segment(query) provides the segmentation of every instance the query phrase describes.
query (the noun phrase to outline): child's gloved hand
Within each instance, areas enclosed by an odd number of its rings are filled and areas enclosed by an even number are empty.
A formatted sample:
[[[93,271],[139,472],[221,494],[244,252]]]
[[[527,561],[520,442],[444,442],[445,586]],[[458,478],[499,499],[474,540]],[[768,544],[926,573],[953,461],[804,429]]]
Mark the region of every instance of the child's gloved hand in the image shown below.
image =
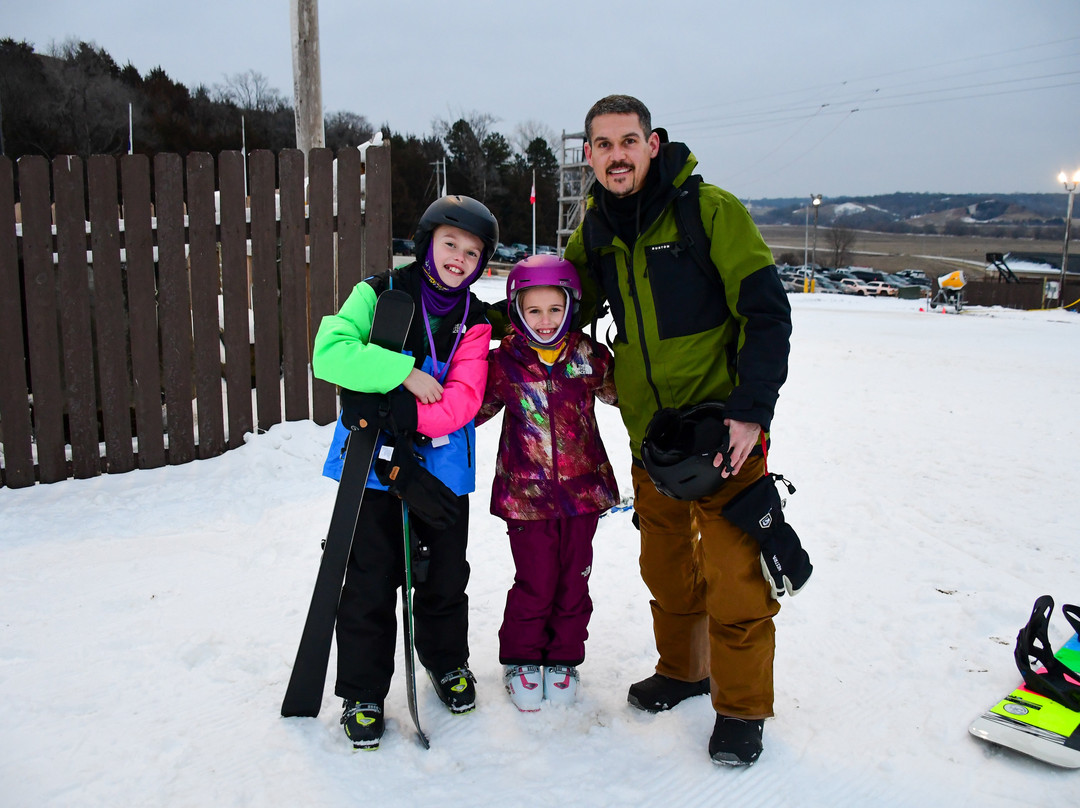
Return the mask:
[[[403,500],[418,517],[434,527],[441,529],[448,527],[456,521],[459,515],[459,505],[457,495],[429,471],[421,466],[413,452],[411,440],[399,440],[389,461],[378,459],[375,464],[376,475],[382,484],[387,486],[389,491]]]
[[[343,424],[351,429],[374,424],[379,428],[395,435],[412,434],[417,426],[417,407],[415,397],[405,389],[398,388],[386,394],[362,393],[342,388],[340,396]]]

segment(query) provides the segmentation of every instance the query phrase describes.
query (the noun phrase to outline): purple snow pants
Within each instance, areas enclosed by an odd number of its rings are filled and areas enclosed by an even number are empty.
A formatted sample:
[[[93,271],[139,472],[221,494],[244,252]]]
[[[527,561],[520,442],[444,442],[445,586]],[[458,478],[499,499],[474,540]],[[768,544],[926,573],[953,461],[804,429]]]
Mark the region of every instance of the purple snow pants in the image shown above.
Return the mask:
[[[516,569],[514,584],[508,592],[503,622],[499,632],[500,646],[500,662],[507,665],[520,664],[579,665],[584,659],[588,624],[592,611],[588,585],[592,562],[592,543],[600,513],[591,513],[557,519],[526,521],[507,519],[507,528]]]

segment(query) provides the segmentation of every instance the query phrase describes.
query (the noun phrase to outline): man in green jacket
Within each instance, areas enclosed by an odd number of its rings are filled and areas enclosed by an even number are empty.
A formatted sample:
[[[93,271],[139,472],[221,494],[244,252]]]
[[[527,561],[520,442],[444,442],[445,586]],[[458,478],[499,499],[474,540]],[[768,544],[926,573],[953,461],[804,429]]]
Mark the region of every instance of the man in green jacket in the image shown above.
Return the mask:
[[[717,718],[709,745],[710,757],[719,764],[751,765],[761,753],[763,720],[773,714],[774,615],[780,610],[762,573],[759,544],[720,515],[725,504],[765,475],[763,451],[780,387],[786,379],[791,311],[768,248],[744,207],[728,192],[690,177],[697,162],[684,143],[662,143],[647,108],[635,98],[615,94],[599,100],[587,113],[585,155],[596,176],[583,221],[569,240],[564,256],[581,270],[584,316],[606,301],[614,321],[615,380],[634,459],[632,475],[641,536],[640,569],[650,593],[658,660],[656,674],[629,687],[629,703],[651,713],[669,709],[688,697],[710,693]],[[679,408],[707,401],[724,402],[730,446],[724,484],[717,493],[687,502],[661,495],[641,463],[641,444],[651,417],[661,408]],[[695,188],[707,245],[696,245],[700,257],[707,248],[710,261],[698,260],[678,222],[676,197]],[[725,458],[718,454],[713,465],[720,468]]]

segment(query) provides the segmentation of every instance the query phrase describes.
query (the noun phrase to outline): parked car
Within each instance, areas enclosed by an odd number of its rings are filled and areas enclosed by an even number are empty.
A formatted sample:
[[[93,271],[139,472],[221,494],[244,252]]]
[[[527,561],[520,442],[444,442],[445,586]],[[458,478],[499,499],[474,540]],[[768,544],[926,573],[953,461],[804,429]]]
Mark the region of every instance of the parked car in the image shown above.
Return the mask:
[[[850,271],[852,275],[868,283],[874,281],[884,281],[884,274],[878,271],[864,268],[852,268]]]
[[[857,278],[843,278],[840,282],[841,287],[851,290],[849,293],[864,295],[870,294],[867,283]]]
[[[915,285],[927,288],[931,287],[931,282],[921,270],[904,270],[886,278],[887,281],[896,280],[911,285]]]
[[[922,281],[929,283],[929,279],[926,275],[924,271],[916,269],[905,269],[895,274],[909,279],[914,282],[919,283]]]
[[[492,256],[492,260],[496,262],[509,263],[515,263],[519,260],[518,255],[519,251],[510,246],[499,243],[496,247]]]
[[[401,238],[392,238],[392,252],[394,255],[409,256],[413,256],[415,249],[414,240]]]
[[[816,277],[814,281],[815,292],[829,294],[839,294],[843,292],[839,284],[825,277]]]
[[[866,294],[880,296],[898,296],[897,288],[882,280],[877,280],[867,283],[867,290]]]

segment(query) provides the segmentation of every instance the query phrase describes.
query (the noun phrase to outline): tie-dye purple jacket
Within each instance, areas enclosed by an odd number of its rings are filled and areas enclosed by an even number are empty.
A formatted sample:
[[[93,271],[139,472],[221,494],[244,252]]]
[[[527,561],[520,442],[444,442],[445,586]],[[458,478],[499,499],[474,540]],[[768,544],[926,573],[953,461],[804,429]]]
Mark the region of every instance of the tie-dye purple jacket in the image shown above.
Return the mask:
[[[607,349],[581,332],[572,332],[559,359],[549,369],[519,333],[508,336],[489,355],[488,377],[483,404],[475,420],[477,427],[505,408],[491,499],[491,513],[505,519],[540,520],[603,511],[619,502],[618,489],[599,431],[594,412],[594,397],[612,405],[618,401],[612,373],[613,360]]]

